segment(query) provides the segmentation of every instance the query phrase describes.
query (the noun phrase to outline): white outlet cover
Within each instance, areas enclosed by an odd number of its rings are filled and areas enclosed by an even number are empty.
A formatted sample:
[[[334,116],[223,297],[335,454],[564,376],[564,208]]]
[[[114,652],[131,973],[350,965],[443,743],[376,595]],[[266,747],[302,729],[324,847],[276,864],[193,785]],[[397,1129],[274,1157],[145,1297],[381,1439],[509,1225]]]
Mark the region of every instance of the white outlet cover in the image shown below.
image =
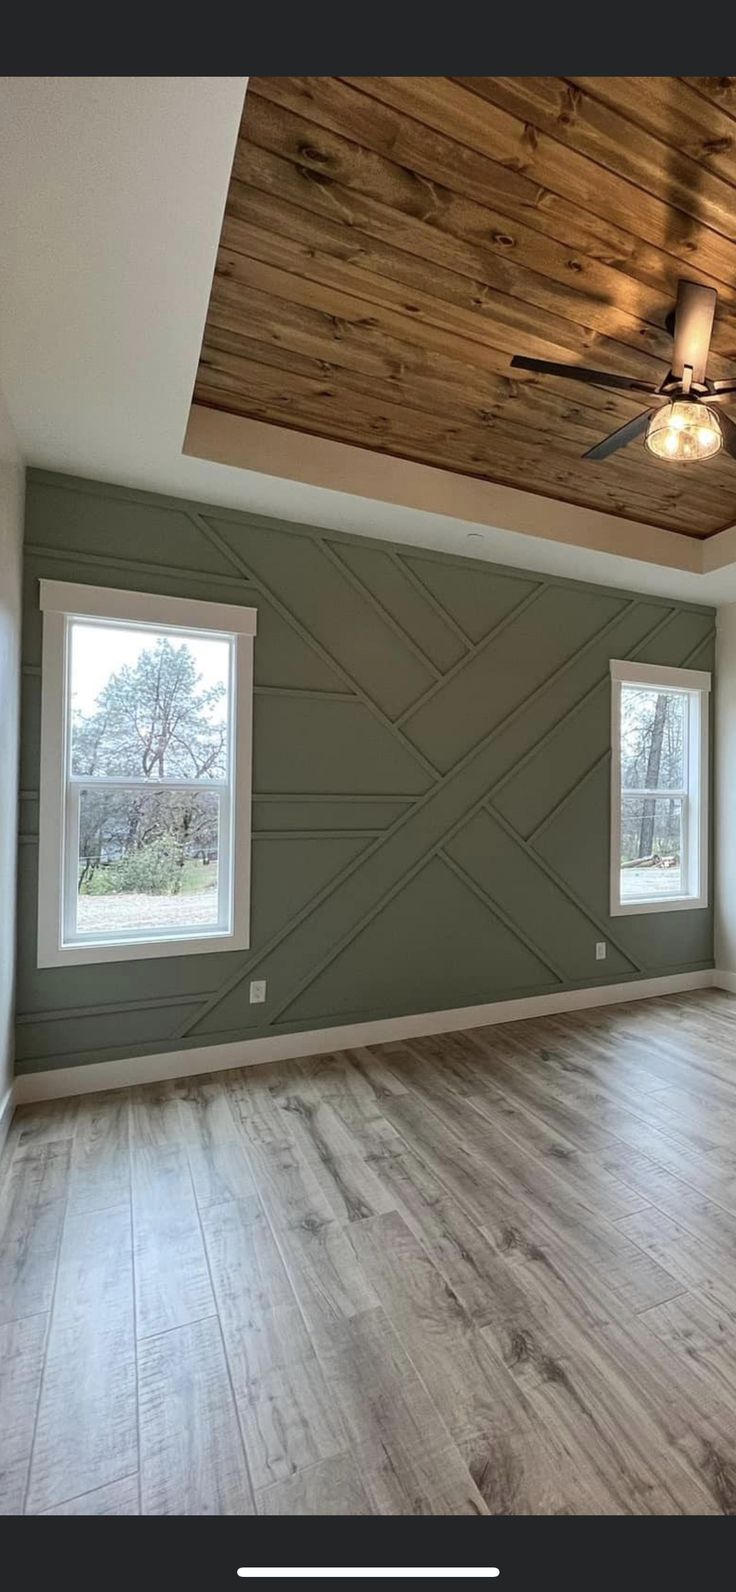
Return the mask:
[[[595,951],[596,960],[602,960],[606,958],[606,942],[596,942]]]
[[[266,980],[255,980],[250,982],[250,1004],[264,1003],[266,999]]]

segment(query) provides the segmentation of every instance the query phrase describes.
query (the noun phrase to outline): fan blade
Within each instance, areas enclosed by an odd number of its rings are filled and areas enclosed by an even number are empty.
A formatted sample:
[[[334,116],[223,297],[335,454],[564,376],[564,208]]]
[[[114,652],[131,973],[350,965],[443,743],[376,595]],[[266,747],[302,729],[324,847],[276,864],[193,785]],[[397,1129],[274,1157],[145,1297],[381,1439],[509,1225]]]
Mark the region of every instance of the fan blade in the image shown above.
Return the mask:
[[[718,420],[722,433],[724,450],[731,456],[736,458],[736,424],[724,410],[718,410]]]
[[[709,403],[718,399],[725,399],[736,394],[736,380],[723,380],[716,381],[709,385],[705,401]]]
[[[511,360],[511,366],[539,373],[564,377],[568,379],[626,390],[632,390],[652,394],[656,392],[655,385],[624,376],[577,366],[540,360],[523,356],[514,356]]]
[[[675,313],[674,346],[672,364],[672,372],[678,379],[682,379],[686,365],[692,367],[692,379],[696,384],[704,381],[717,299],[716,290],[680,279]]]
[[[583,459],[596,461],[604,459],[640,436],[646,429],[652,416],[648,409],[611,434],[593,448],[583,455]],[[736,427],[733,428],[736,435]]]

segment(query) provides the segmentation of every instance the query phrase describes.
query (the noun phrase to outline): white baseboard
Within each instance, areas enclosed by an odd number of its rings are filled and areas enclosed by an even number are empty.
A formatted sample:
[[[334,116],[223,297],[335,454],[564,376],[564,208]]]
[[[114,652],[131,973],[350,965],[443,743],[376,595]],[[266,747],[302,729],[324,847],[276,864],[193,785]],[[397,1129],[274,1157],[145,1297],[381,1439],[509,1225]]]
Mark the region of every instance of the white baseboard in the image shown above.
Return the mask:
[[[422,1014],[389,1018],[304,1032],[280,1035],[23,1074],[15,1079],[15,1102],[20,1104],[212,1072],[458,1030],[501,1023],[710,987],[727,977],[736,978],[709,969]]]
[[[720,988],[730,993],[736,994],[736,973],[723,970],[714,970],[712,974],[712,982],[714,987]]]
[[[15,1087],[11,1084],[0,1103],[0,1153],[2,1152],[10,1127],[16,1102]]]

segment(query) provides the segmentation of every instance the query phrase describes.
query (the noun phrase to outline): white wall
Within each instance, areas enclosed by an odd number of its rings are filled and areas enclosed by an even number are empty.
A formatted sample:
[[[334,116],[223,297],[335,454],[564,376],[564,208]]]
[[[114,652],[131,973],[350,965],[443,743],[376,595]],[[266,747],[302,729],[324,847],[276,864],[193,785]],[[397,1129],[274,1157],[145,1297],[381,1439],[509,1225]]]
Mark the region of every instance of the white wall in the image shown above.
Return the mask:
[[[718,608],[715,686],[715,905],[715,962],[718,969],[736,976],[736,842],[735,803],[736,781],[736,602]]]
[[[0,1139],[6,1126],[13,1067],[13,997],[15,958],[15,889],[17,837],[18,741],[19,737],[21,552],[23,516],[23,471],[20,457],[4,401],[0,392]]]

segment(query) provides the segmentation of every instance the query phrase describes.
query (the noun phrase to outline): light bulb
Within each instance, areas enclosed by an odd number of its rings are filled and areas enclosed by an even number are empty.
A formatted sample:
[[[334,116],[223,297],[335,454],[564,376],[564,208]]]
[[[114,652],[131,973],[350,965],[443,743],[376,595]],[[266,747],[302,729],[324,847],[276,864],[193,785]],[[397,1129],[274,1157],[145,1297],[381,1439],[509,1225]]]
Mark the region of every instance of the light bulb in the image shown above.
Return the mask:
[[[688,462],[706,459],[716,453],[722,445],[722,436],[717,414],[705,405],[691,399],[680,399],[669,403],[652,415],[645,438],[647,448],[656,456],[674,462]]]

